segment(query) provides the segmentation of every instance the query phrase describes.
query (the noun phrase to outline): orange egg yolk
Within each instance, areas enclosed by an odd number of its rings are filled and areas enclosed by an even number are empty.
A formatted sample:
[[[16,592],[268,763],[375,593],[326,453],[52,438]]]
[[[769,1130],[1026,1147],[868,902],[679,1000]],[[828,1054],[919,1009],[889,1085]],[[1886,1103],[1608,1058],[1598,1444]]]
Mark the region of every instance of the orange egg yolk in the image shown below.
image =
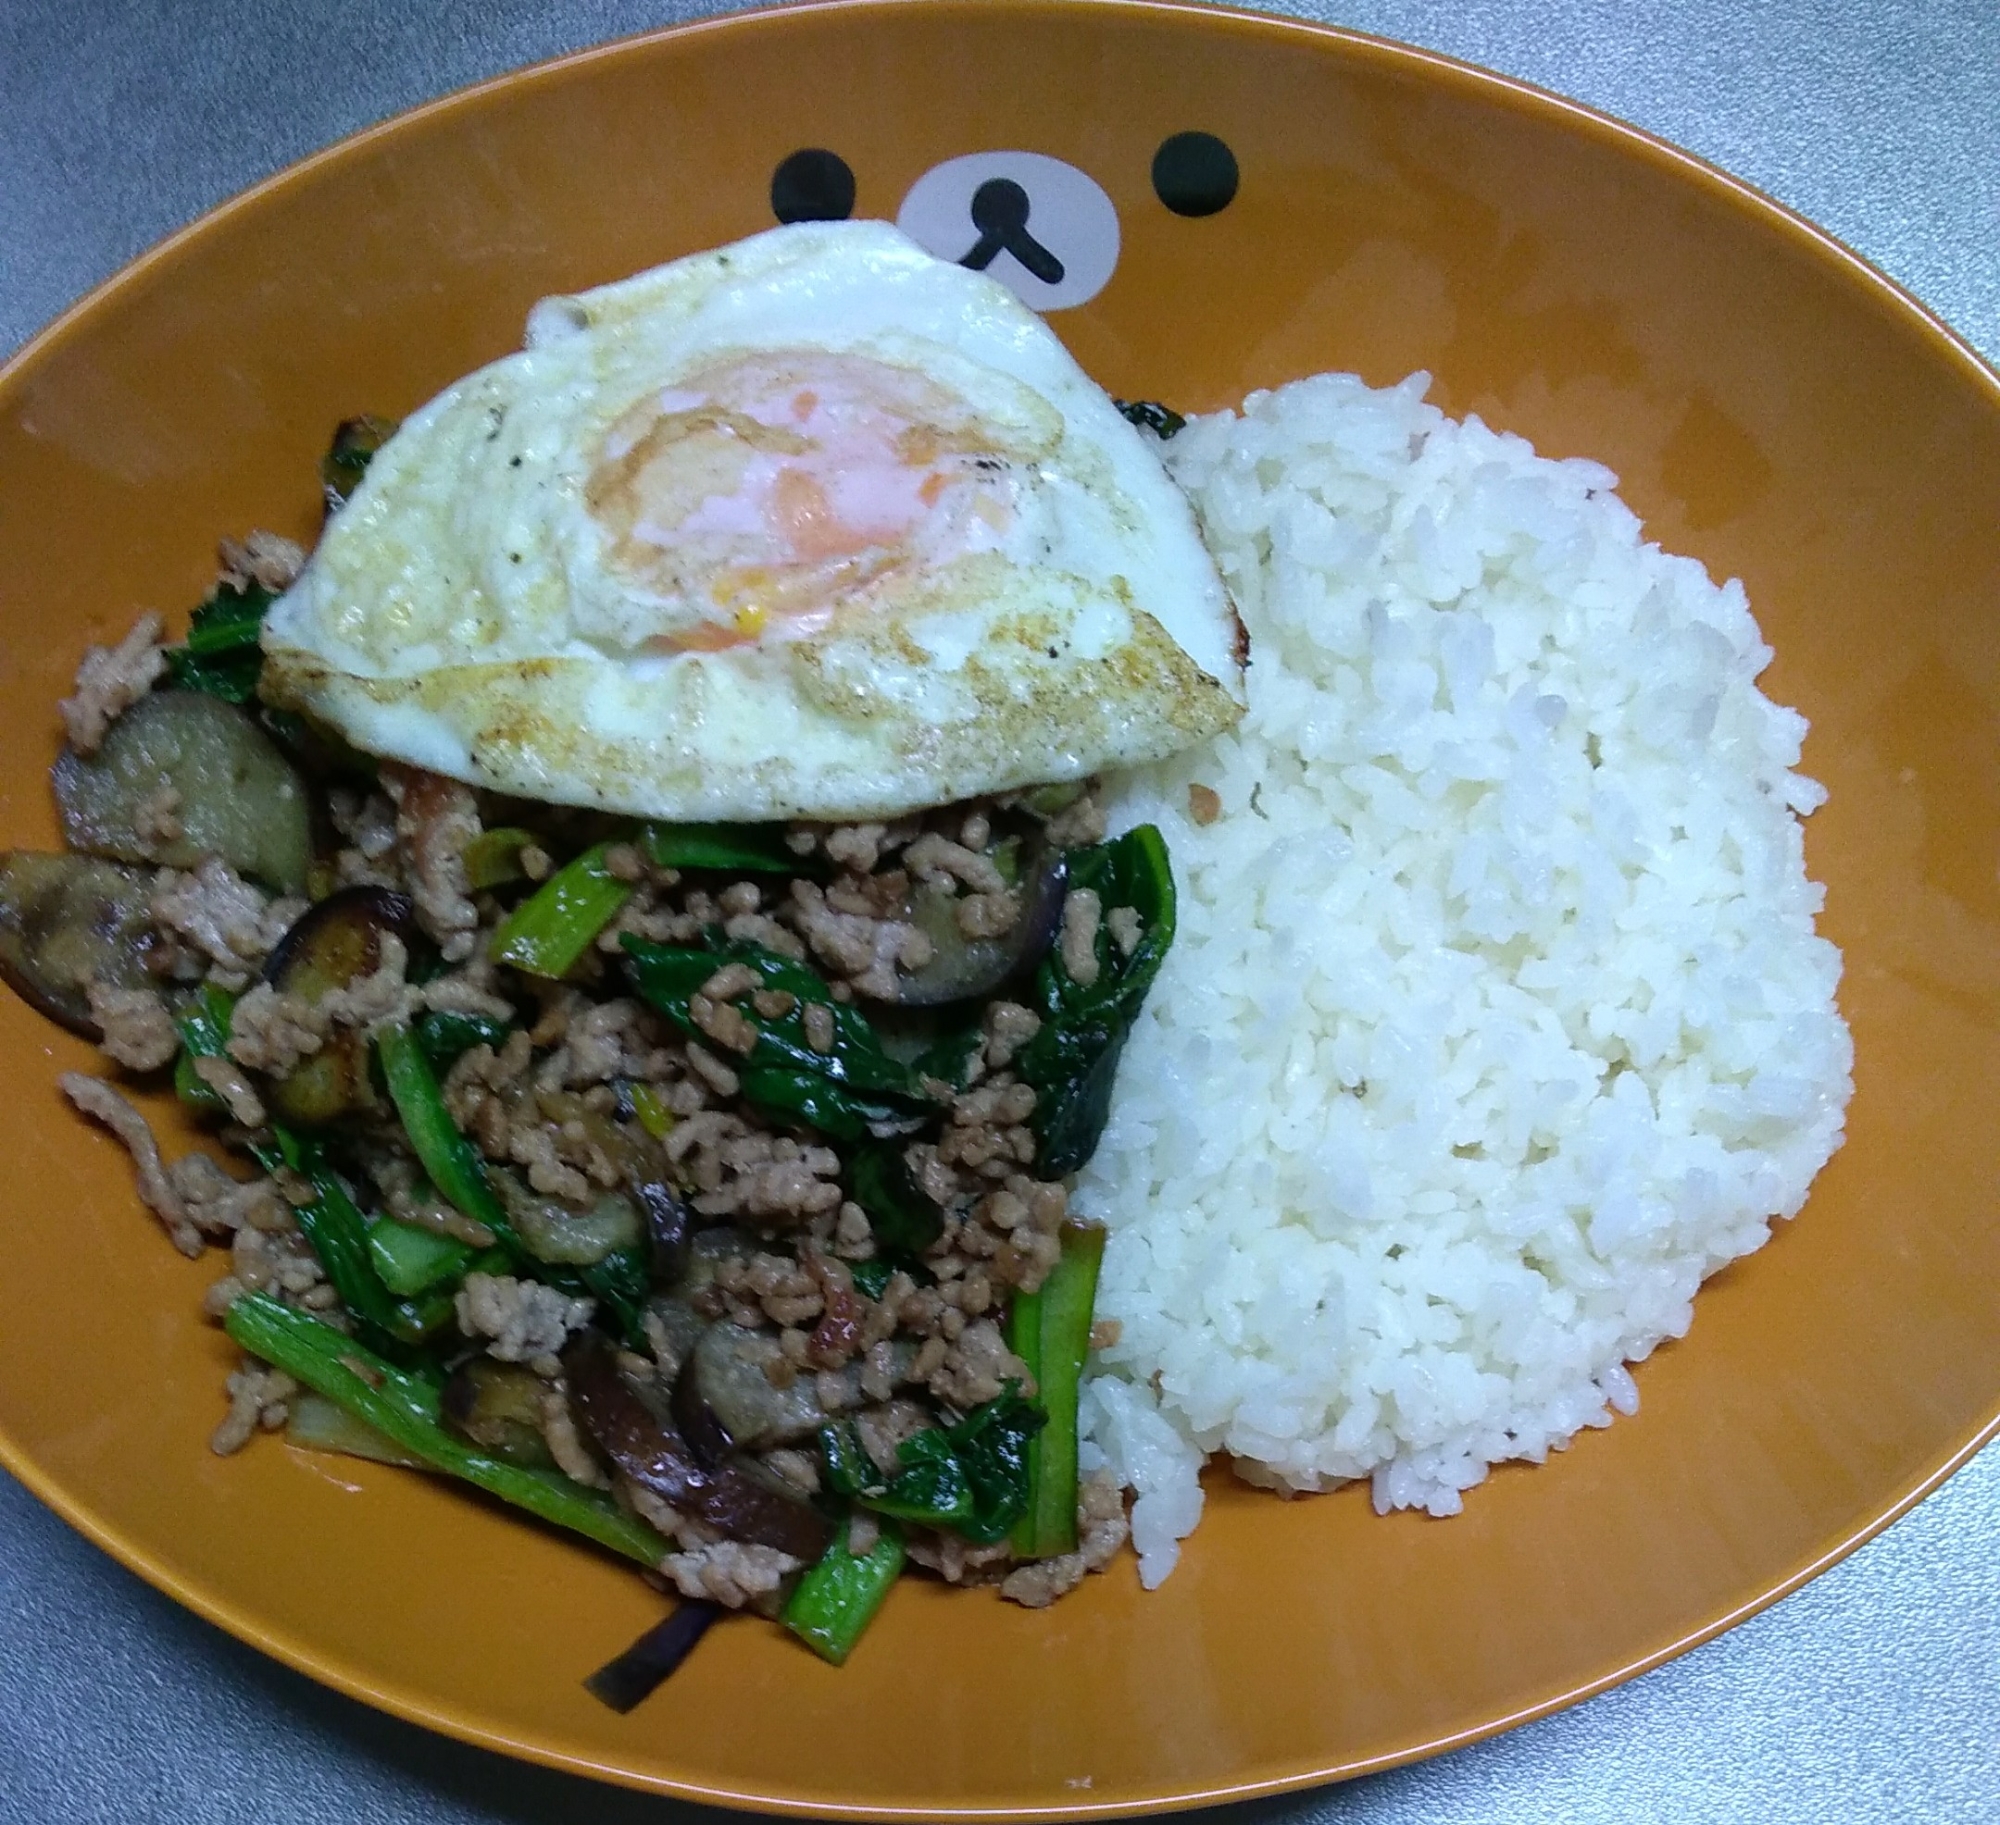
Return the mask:
[[[752,641],[794,639],[819,631],[849,607],[883,601],[884,582],[998,545],[1015,518],[1010,458],[964,400],[927,375],[870,356],[819,351],[770,351],[723,360],[639,399],[612,424],[586,483],[586,504],[606,537],[608,564],[626,583],[660,605],[659,625],[643,644],[659,651],[721,650]]]

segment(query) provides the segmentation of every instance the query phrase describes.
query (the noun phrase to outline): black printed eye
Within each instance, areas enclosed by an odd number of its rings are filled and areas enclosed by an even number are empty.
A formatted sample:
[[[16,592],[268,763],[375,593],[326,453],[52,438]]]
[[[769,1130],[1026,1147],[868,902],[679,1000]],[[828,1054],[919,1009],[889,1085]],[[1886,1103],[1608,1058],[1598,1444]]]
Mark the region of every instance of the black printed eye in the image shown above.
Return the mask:
[[[1235,155],[1222,139],[1201,131],[1186,131],[1172,135],[1161,143],[1154,157],[1151,175],[1156,194],[1168,209],[1187,218],[1217,214],[1235,198],[1240,175]]]
[[[769,191],[773,214],[780,223],[844,220],[852,214],[857,189],[851,168],[836,154],[825,149],[809,148],[790,153],[775,169]]]

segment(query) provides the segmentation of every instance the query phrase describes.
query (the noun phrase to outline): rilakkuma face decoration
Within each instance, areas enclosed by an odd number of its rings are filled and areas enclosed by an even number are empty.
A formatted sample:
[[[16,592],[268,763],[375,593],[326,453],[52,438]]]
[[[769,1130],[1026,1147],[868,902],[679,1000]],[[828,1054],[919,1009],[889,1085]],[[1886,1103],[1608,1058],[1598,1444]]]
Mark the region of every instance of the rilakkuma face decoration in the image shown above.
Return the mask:
[[[896,212],[896,225],[937,258],[992,275],[1038,312],[1052,312],[1082,305],[1100,293],[1117,268],[1121,245],[1120,213],[1102,185],[1086,171],[1064,160],[1029,150],[993,150],[960,155],[930,167],[910,187]],[[1189,130],[1170,135],[1157,147],[1150,173],[1154,195],[1163,207],[1184,218],[1206,217],[1229,207],[1241,180],[1236,158],[1225,141],[1208,132]],[[843,220],[852,215],[858,190],[854,171],[838,153],[825,148],[803,148],[783,158],[772,175],[769,203],[779,223]]]

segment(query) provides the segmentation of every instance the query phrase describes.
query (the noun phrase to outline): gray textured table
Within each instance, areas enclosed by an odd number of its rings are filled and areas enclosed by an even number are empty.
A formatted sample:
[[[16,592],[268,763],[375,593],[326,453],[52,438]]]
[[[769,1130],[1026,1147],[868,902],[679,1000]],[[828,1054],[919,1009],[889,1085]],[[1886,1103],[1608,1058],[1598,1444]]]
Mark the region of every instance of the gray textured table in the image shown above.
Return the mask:
[[[1589,1705],[1447,1758],[1357,1784],[1215,1814],[1289,1820],[1567,1822],[2000,1820],[2000,1446],[1888,1533],[1802,1592],[1713,1644]],[[459,84],[599,39],[715,9],[694,0],[338,0],[0,0],[0,351],[8,350],[145,245],[247,183],[353,129]],[[1685,0],[1671,6],[1615,0],[1305,0],[1289,9],[1431,47],[1572,94],[1703,154],[1825,225],[1908,286],[1979,347],[2000,360],[2000,0]],[[417,1730],[315,1687],[178,1609],[98,1553],[0,1474],[0,1819],[46,1825],[330,1821],[359,1825],[541,1820],[587,1814],[602,1825],[717,1817],[513,1764]]]

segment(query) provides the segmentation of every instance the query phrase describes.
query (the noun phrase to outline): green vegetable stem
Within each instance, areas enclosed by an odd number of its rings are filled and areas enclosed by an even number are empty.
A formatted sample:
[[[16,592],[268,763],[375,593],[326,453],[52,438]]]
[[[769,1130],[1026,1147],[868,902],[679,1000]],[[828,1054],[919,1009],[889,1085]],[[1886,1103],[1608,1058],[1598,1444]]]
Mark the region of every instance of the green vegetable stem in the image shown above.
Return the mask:
[[[175,1064],[173,1081],[177,1095],[190,1107],[208,1113],[227,1113],[223,1097],[196,1074],[193,1063],[197,1058],[225,1056],[230,1033],[235,997],[211,984],[204,984],[173,1018],[183,1046]]]
[[[633,884],[610,873],[605,859],[613,844],[605,841],[583,851],[547,880],[509,915],[492,937],[490,954],[494,960],[547,979],[566,975],[633,894]]]
[[[1078,1458],[1078,1403],[1081,1376],[1088,1350],[1096,1287],[1106,1234],[1103,1228],[1072,1223],[1063,1226],[1061,1259],[1035,1294],[1016,1294],[1009,1311],[1008,1344],[1036,1379],[1038,1403],[1048,1420],[1028,1451],[1028,1497],[1010,1536],[1015,1552],[1023,1558],[1045,1558],[1074,1550],[1077,1544]]]
[[[850,1523],[845,1523],[821,1559],[805,1573],[781,1612],[781,1623],[834,1666],[842,1665],[882,1604],[903,1567],[906,1555],[902,1535],[893,1522],[883,1521],[875,1547],[859,1557],[849,1551]]]
[[[415,1297],[441,1285],[458,1282],[476,1257],[471,1247],[455,1238],[383,1215],[368,1226],[367,1241],[370,1259],[388,1291],[403,1297]]]
[[[530,831],[516,827],[495,827],[483,830],[466,845],[461,858],[466,871],[468,887],[475,892],[491,890],[526,878],[520,865],[521,852],[533,842]]]
[[[512,1254],[524,1252],[505,1210],[488,1181],[479,1154],[453,1122],[435,1074],[418,1037],[407,1025],[390,1025],[376,1034],[376,1049],[387,1090],[417,1157],[439,1193],[458,1210],[489,1228]]]
[[[328,1398],[434,1469],[459,1478],[550,1523],[574,1531],[648,1567],[657,1566],[670,1549],[668,1543],[606,1496],[556,1473],[514,1466],[477,1450],[447,1430],[439,1418],[439,1390],[430,1380],[401,1368],[315,1318],[258,1292],[232,1304],[223,1327],[236,1344]]]
[[[663,1139],[672,1131],[677,1119],[657,1090],[653,1085],[642,1081],[631,1083],[630,1092],[635,1116],[646,1133],[656,1140]]]
[[[811,857],[798,855],[788,846],[783,825],[723,823],[651,824],[644,827],[640,837],[641,848],[656,865],[681,869],[706,869],[737,873],[812,874],[819,871]]]
[[[402,1345],[418,1342],[448,1320],[453,1306],[448,1295],[432,1292],[420,1300],[398,1297],[379,1270],[370,1228],[337,1174],[328,1166],[319,1145],[279,1128],[276,1132],[283,1163],[307,1179],[317,1196],[310,1204],[295,1208],[296,1219],[347,1309],[373,1333]]]
[[[420,1164],[445,1200],[492,1231],[498,1245],[488,1259],[473,1263],[484,1271],[526,1273],[546,1284],[574,1295],[588,1294],[604,1301],[630,1341],[640,1336],[640,1310],[649,1290],[645,1250],[636,1246],[616,1250],[582,1270],[540,1262],[524,1241],[491,1184],[479,1153],[455,1125],[419,1036],[406,1025],[391,1025],[378,1032],[375,1044],[385,1084]]]
[[[610,874],[604,864],[610,841],[584,851],[558,871],[508,917],[493,937],[492,958],[532,974],[553,978],[565,975],[629,899],[633,885]],[[810,865],[787,848],[781,826],[714,824],[648,824],[632,838],[655,865],[743,873],[811,873]]]

